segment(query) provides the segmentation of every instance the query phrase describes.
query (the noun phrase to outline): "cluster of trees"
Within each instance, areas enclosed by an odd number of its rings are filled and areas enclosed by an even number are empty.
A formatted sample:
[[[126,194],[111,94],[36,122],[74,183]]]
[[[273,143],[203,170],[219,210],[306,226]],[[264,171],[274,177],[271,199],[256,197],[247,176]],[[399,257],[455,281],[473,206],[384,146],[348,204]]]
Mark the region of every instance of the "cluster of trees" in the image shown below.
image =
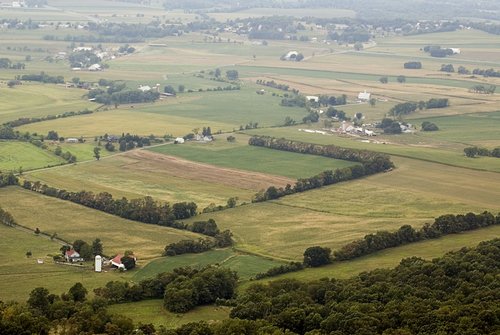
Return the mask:
[[[64,152],[62,151],[61,147],[58,146],[54,151],[54,154],[61,157],[69,163],[75,163],[77,160],[77,156],[68,151]],[[34,145],[41,144],[42,146],[42,142],[36,140],[32,140],[31,143],[36,144]]]
[[[92,65],[98,63],[100,63],[101,59],[92,51],[88,50],[78,50],[80,51],[75,51],[70,54],[68,58],[70,65],[71,68],[87,68]]]
[[[111,152],[115,151],[115,147],[112,143],[118,143],[118,149],[123,152],[126,151],[131,150],[137,147],[140,148],[151,145],[151,137],[145,137],[137,135],[132,135],[128,133],[120,135],[122,137],[112,137],[107,134],[101,137],[106,141],[105,147],[106,150]]]
[[[298,107],[302,108],[306,107],[306,101],[305,97],[299,94],[295,94],[290,96],[286,96],[280,101],[281,106],[290,107]]]
[[[77,40],[71,39],[77,42],[86,42],[109,41],[114,39],[114,43],[139,43],[144,41],[148,38],[160,38],[168,36],[177,36],[182,35],[184,31],[189,30],[183,25],[162,23],[159,21],[153,21],[149,23],[135,23],[113,22],[88,22],[89,31],[99,34],[99,36],[87,36],[90,37],[94,37],[93,41],[89,39],[83,40]],[[85,38],[86,36],[81,36]]]
[[[217,247],[222,248],[233,245],[232,234],[230,230],[220,231],[216,223],[212,218],[207,221],[199,221],[195,222],[191,225],[187,226],[187,229],[193,232],[213,237],[213,239],[209,238],[194,240],[184,240],[167,245],[164,250],[164,256],[174,256],[187,253],[200,253]]]
[[[399,122],[390,118],[383,118],[380,123],[375,127],[380,128],[382,128],[385,134],[398,134],[402,133],[402,130]]]
[[[355,28],[353,29],[349,28],[340,33],[335,31],[330,31],[327,35],[329,39],[336,41],[340,43],[354,44],[358,42],[368,42],[372,36],[370,32],[364,30],[360,30]]]
[[[47,74],[42,71],[40,74],[29,74],[16,76],[16,79],[24,81],[33,81],[45,83],[60,84],[64,83],[64,77],[62,76],[51,76]]]
[[[330,145],[321,145],[301,142],[264,136],[254,136],[249,139],[249,145],[259,146],[279,150],[315,155],[361,163],[345,168],[325,171],[312,177],[303,179],[298,179],[293,187],[289,184],[284,188],[278,188],[271,186],[267,190],[258,192],[251,201],[255,202],[259,202],[276,199],[291,194],[305,191],[340,182],[358,178],[391,169],[395,166],[390,160],[389,156],[371,151],[346,148]]]
[[[130,54],[134,52],[135,52],[136,49],[128,44],[126,44],[122,46],[118,49],[118,53],[119,52],[123,54]]]
[[[427,101],[411,102],[400,103],[394,106],[390,109],[389,114],[393,116],[399,116],[411,114],[417,110],[438,108],[445,108],[449,106],[449,99],[445,98],[432,98]]]
[[[276,83],[274,80],[268,81],[260,79],[259,79],[255,81],[257,82],[256,83],[260,85],[264,85],[265,86],[274,88],[285,91],[289,91],[290,88],[289,85]],[[296,94],[300,93],[299,92],[298,90],[292,89],[291,91]]]
[[[80,115],[92,114],[94,112],[85,108],[84,110],[75,112],[73,111],[55,115],[49,115],[42,117],[30,117],[32,118],[27,117],[19,118],[13,121],[9,121],[3,124],[4,126],[8,126],[13,128],[16,127],[28,124],[46,121],[62,118],[70,117]]]
[[[299,271],[303,269],[304,269],[304,267],[303,263],[299,262],[291,262],[286,264],[271,268],[265,272],[264,273],[260,273],[255,276],[256,281],[257,280],[269,277],[271,277],[286,273]]]
[[[159,202],[148,196],[143,198],[129,200],[123,196],[121,199],[114,199],[112,195],[106,192],[95,194],[89,191],[72,192],[55,188],[42,184],[38,181],[32,182],[25,180],[22,186],[23,188],[49,196],[69,201],[91,208],[124,218],[149,224],[154,224],[182,229],[187,229],[187,225],[175,221],[189,218],[197,215],[197,205],[193,202],[183,202],[171,204],[167,202]]]
[[[467,157],[472,158],[478,156],[483,156],[500,158],[500,147],[497,147],[491,150],[474,146],[472,147],[468,147],[464,148],[464,152]]]
[[[407,69],[421,69],[422,67],[422,63],[418,61],[412,61],[404,63],[404,68]]]
[[[344,111],[335,109],[334,107],[329,107],[327,111],[326,112],[326,116],[330,118],[336,118],[341,121],[343,120],[347,120],[348,118],[345,113]]]
[[[345,105],[347,102],[347,97],[344,93],[343,95],[335,97],[336,96],[320,95],[318,97],[318,103],[312,102],[313,106],[316,103],[318,107],[325,106],[330,106]]]
[[[240,125],[239,130],[240,130],[257,129],[259,124],[260,123],[256,122],[250,121],[249,123],[243,126],[244,125]]]
[[[20,62],[14,63],[8,58],[0,58],[0,68],[5,69],[25,69],[25,64]]]
[[[50,293],[47,289],[39,287],[32,290],[26,303],[12,302],[0,302],[0,325],[1,333],[7,335],[32,334],[49,334],[63,331],[74,334],[132,334],[137,327],[134,327],[133,321],[125,317],[108,313],[106,307],[106,301],[100,298],[87,299],[88,290],[80,283],[75,283],[68,291],[60,296]]]
[[[444,235],[452,234],[481,228],[496,224],[500,224],[500,214],[496,217],[488,211],[480,214],[468,213],[464,215],[455,215],[451,214],[443,215],[435,219],[433,224],[426,223],[421,229],[415,230],[411,225],[403,225],[396,232],[383,231],[379,231],[373,234],[366,235],[363,239],[354,241],[342,247],[334,252],[335,260],[340,261],[348,260],[376,252],[384,249],[424,240],[438,238]]]
[[[106,105],[113,105],[117,106],[120,104],[143,103],[149,102],[153,102],[159,99],[161,93],[154,91],[149,91],[143,92],[139,90],[122,90],[111,93],[105,91],[101,89],[93,89],[88,94],[88,98],[95,102],[100,103]]]
[[[422,121],[421,127],[422,131],[438,131],[439,129],[439,127],[434,123],[428,121],[424,121],[423,123]]]
[[[444,72],[448,72],[451,73],[455,72],[454,66],[451,64],[442,64],[440,70],[440,71]]]
[[[114,281],[108,282],[104,287],[93,290],[96,296],[103,298],[110,303],[117,303],[137,301],[148,299],[163,299],[165,308],[171,312],[180,313],[184,313],[199,305],[203,305],[212,303],[219,299],[230,299],[234,298],[237,279],[236,273],[228,269],[210,266],[200,269],[195,269],[188,267],[174,269],[173,272],[158,274],[156,277],[143,280],[136,284],[131,285],[127,282]]]
[[[15,220],[11,214],[0,207],[0,223],[10,227],[14,227],[17,224]]]
[[[314,111],[310,110],[312,111],[309,111],[308,115],[307,115],[302,119],[303,123],[314,123],[319,121],[319,118],[320,116],[318,112]]]
[[[423,48],[423,51],[428,53],[433,57],[438,57],[442,58],[448,56],[450,56],[454,54],[453,50],[448,48],[441,48],[441,46],[433,45],[428,45]]]
[[[338,335],[357,334],[434,334],[440,330],[452,334],[492,334],[498,332],[497,308],[498,300],[496,292],[499,281],[497,277],[500,260],[500,240],[487,241],[472,249],[465,248],[430,261],[415,257],[404,259],[395,269],[364,272],[353,278],[345,280],[323,279],[306,283],[293,279],[274,281],[267,284],[254,284],[238,297],[230,315],[232,319],[217,325],[198,324],[205,329],[202,334],[231,334],[227,330],[241,329],[235,333],[260,334],[265,330],[275,334],[334,334]],[[177,330],[174,334],[181,335],[187,327]]]
[[[496,90],[496,86],[494,85],[486,86],[481,84],[477,84],[470,88],[470,91],[474,93],[487,94],[494,94]]]
[[[472,74],[477,75],[481,75],[485,77],[500,77],[500,71],[496,71],[493,69],[492,68],[488,69],[481,69],[477,68],[472,71]]]
[[[18,179],[12,172],[8,173],[1,173],[0,171],[0,188],[3,187],[13,185],[18,185],[19,180]]]

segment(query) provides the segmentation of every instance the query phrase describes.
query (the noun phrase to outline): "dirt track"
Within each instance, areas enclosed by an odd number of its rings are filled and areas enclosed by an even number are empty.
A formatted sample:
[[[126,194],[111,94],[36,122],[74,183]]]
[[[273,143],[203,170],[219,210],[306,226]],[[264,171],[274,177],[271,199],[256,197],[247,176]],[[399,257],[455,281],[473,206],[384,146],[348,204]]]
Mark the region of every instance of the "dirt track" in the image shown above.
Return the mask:
[[[126,154],[127,157],[138,160],[136,162],[132,162],[128,165],[133,165],[134,170],[152,171],[163,172],[170,175],[186,179],[198,180],[257,191],[272,186],[286,186],[286,184],[294,184],[295,180],[285,177],[261,173],[242,170],[227,168],[201,163],[191,161],[176,157],[152,152],[144,150],[137,150]],[[124,168],[128,168],[125,164]]]

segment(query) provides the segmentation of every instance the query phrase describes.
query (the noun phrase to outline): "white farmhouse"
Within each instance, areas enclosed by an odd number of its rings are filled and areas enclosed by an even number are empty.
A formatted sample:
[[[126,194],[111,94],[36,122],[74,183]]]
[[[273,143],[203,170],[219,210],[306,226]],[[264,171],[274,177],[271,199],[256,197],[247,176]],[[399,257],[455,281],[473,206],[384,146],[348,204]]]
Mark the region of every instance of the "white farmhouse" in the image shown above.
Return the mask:
[[[371,93],[369,93],[365,90],[364,92],[360,92],[358,95],[358,100],[363,101],[369,101],[371,97]]]

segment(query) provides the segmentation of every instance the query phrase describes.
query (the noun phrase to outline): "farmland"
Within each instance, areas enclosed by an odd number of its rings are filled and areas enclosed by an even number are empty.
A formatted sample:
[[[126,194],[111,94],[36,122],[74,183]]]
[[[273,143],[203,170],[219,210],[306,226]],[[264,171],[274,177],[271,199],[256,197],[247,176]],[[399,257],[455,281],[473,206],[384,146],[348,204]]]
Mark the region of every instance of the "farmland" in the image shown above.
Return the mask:
[[[49,0],[50,7],[33,9],[2,8],[0,31],[0,57],[22,65],[0,68],[0,129],[11,135],[0,139],[0,173],[14,172],[22,184],[26,180],[73,192],[110,193],[114,199],[150,197],[156,201],[174,204],[193,201],[197,206],[192,216],[175,216],[176,225],[215,221],[220,231],[229,230],[234,244],[223,248],[214,243],[209,251],[162,257],[166,244],[207,237],[193,232],[133,221],[15,186],[0,187],[0,207],[12,215],[20,227],[12,228],[1,225],[0,300],[25,301],[33,288],[42,286],[59,295],[80,281],[93,298],[93,290],[112,280],[133,284],[188,265],[199,270],[209,265],[238,272],[237,292],[242,295],[258,274],[291,261],[302,263],[305,249],[315,245],[335,250],[372,232],[397,230],[405,224],[417,229],[441,215],[489,212],[498,215],[500,199],[500,158],[464,156],[464,147],[477,146],[491,150],[500,146],[500,78],[471,72],[476,69],[500,71],[500,36],[467,26],[463,21],[454,31],[417,32],[413,21],[399,28],[398,23],[362,21],[355,10],[338,8],[302,8],[283,1],[273,8],[228,5],[200,10],[182,7],[166,10],[162,1],[101,1]],[[272,186],[282,188],[322,172],[354,166],[355,162],[252,146],[247,143],[252,134],[375,152],[388,154],[395,167],[376,174],[313,189],[255,202],[255,194]],[[429,259],[500,236],[498,225],[384,249],[367,256],[256,281],[262,283],[284,278],[306,281],[328,277],[344,279],[378,268],[395,268],[403,258],[418,257]],[[232,307],[199,306],[186,313],[167,312],[161,300],[126,301],[108,308],[112,314],[129,317],[136,323],[174,328],[200,320],[211,324],[228,318]],[[131,249],[138,258],[136,269],[93,273],[90,260],[83,267],[54,264],[62,243],[80,239],[90,243],[97,238],[103,242],[103,254],[110,257]],[[450,104],[444,108],[419,108],[407,114],[392,116],[389,111],[397,104],[447,98]],[[97,60],[103,71],[91,71],[73,58],[81,47],[106,55]],[[116,93],[136,93],[145,84],[160,98],[152,102],[122,102]],[[42,73],[64,77],[65,85],[19,80],[21,75]],[[378,125],[386,117],[410,130],[399,134],[387,134]],[[423,48],[438,45],[444,48],[459,48],[462,52],[434,58]],[[353,43],[341,40],[341,34],[367,30],[368,41]],[[151,145],[123,142],[124,134],[137,135],[151,140]],[[74,164],[55,154],[57,148],[77,156]],[[44,118],[12,127],[5,123],[22,118]],[[427,132],[420,129],[423,121],[435,123],[440,130]],[[303,57],[300,61],[286,60],[285,54],[295,51]],[[403,68],[407,61],[421,61],[421,69]],[[89,101],[94,89],[110,99]],[[444,64],[453,64],[453,72],[440,71]],[[366,91],[373,99],[362,100],[357,94]],[[38,28],[23,27],[33,21],[42,23]],[[61,139],[46,139],[53,130]],[[93,113],[63,115],[87,109]],[[67,138],[77,138],[79,143],[67,143]]]

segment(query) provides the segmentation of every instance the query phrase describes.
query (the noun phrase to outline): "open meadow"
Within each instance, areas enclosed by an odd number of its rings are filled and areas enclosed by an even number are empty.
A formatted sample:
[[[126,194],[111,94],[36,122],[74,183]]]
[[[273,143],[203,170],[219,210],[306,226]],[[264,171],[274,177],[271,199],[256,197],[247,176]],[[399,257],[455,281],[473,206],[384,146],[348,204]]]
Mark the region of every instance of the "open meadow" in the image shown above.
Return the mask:
[[[51,118],[14,127],[14,133],[30,138],[25,142],[9,137],[0,140],[0,172],[16,172],[21,182],[27,180],[70,191],[108,192],[114,199],[151,197],[164,203],[196,202],[197,215],[183,221],[187,224],[214,219],[220,231],[230,229],[234,243],[231,247],[168,257],[162,256],[167,244],[207,237],[187,231],[132,221],[14,186],[0,188],[0,207],[12,215],[20,227],[0,226],[0,301],[25,301],[33,288],[43,286],[59,295],[80,281],[93,297],[93,290],[115,280],[133,284],[188,265],[197,269],[212,265],[238,272],[237,292],[241,294],[253,283],[265,283],[275,279],[292,278],[305,281],[329,277],[344,279],[378,268],[395,268],[403,258],[418,257],[432,259],[452,250],[475,246],[482,241],[500,237],[499,225],[389,248],[363,257],[259,280],[253,277],[290,261],[302,262],[306,248],[317,245],[335,250],[370,233],[383,230],[392,232],[409,223],[416,229],[442,215],[489,211],[497,215],[500,209],[500,158],[491,157],[466,158],[464,148],[474,146],[492,149],[500,146],[500,77],[471,73],[476,69],[500,71],[500,36],[462,25],[452,32],[413,33],[414,21],[400,27],[394,22],[363,21],[355,10],[336,8],[303,8],[304,0],[287,9],[291,1],[278,1],[280,6],[264,8],[222,1],[222,7],[191,9],[191,1],[104,1],[49,0],[45,8],[0,8],[0,58],[11,65],[0,67],[0,126],[20,118]],[[271,186],[282,187],[324,171],[353,166],[353,162],[247,145],[252,134],[386,153],[396,165],[390,171],[253,204],[254,194]],[[111,314],[130,317],[134,322],[174,328],[196,321],[212,323],[229,318],[231,307],[199,306],[185,314],[167,312],[161,299],[110,305]],[[132,250],[138,258],[135,270],[93,272],[90,260],[83,267],[54,264],[63,242],[81,239],[91,244],[97,238],[101,239],[106,257]],[[375,127],[398,103],[426,101],[434,98],[450,100],[447,108],[420,109],[393,119],[413,126],[411,133],[390,135]],[[120,136],[127,133],[152,138],[152,145],[125,151],[106,151],[106,135]],[[342,122],[327,112],[330,106],[345,112],[346,124],[375,130],[375,137],[341,132]],[[64,85],[18,80],[21,75],[42,73],[64,77]],[[422,49],[430,45],[461,49],[458,54],[433,57]],[[368,41],[350,43],[340,35],[366,31]],[[59,137],[86,140],[80,144],[46,140],[49,131],[56,131]],[[77,157],[77,163],[69,164],[53,152],[59,147]],[[434,122],[440,130],[429,132],[420,130],[423,121]],[[321,98],[347,96],[343,106]],[[214,141],[200,140],[200,134],[210,128]],[[423,63],[420,69],[403,68],[409,60]],[[63,113],[87,110],[93,113],[58,117]],[[28,142],[43,137],[46,150]],[[285,60],[291,51],[304,58],[299,61]],[[373,100],[357,98],[360,92],[370,93]],[[453,72],[440,71],[444,64],[452,64]],[[164,93],[156,100],[145,95],[155,92]],[[94,158],[95,146],[101,147],[99,161]],[[89,64],[98,62],[100,70],[90,71]],[[95,88],[100,99],[90,99]],[[218,205],[220,210],[201,213]],[[139,95],[148,85],[151,92]],[[457,73],[460,66],[470,73]],[[187,141],[173,144],[181,136]],[[275,81],[267,87],[261,82]],[[37,227],[43,234],[32,233]],[[37,21],[41,26],[28,26]]]

